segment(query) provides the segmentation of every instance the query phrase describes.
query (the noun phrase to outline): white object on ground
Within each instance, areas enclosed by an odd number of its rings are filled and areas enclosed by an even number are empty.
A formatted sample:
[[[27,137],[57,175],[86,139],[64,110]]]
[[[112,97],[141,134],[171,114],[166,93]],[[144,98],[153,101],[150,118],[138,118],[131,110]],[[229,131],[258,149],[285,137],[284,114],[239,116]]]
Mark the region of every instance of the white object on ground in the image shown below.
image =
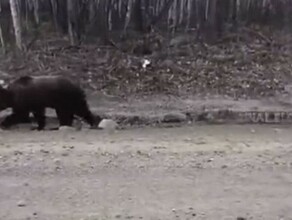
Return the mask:
[[[72,131],[76,130],[76,128],[68,126],[60,126],[59,129],[59,131]]]
[[[99,123],[98,127],[104,130],[108,131],[112,131],[117,129],[118,125],[116,122],[110,119],[101,119],[103,120]]]
[[[142,66],[144,70],[150,63],[151,63],[148,59],[144,59],[143,62]]]

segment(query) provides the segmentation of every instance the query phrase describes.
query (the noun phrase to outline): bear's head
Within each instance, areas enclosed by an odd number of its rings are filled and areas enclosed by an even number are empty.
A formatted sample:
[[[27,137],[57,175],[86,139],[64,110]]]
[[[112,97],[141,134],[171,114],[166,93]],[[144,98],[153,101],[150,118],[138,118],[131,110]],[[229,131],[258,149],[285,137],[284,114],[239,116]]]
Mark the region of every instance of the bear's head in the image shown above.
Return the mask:
[[[12,94],[6,89],[0,86],[0,111],[4,110],[10,107],[11,107],[12,99]]]

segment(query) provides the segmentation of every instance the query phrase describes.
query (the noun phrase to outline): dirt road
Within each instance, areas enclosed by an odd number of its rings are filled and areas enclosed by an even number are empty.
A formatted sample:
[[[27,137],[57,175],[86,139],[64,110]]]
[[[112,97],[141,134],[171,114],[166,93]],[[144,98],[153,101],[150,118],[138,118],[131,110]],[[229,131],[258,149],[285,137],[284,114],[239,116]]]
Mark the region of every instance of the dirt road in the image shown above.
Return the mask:
[[[214,126],[197,126],[178,128],[147,128],[124,130],[111,134],[101,131],[88,130],[76,131],[54,131],[34,132],[23,129],[10,131],[1,131],[0,136],[0,220],[32,219],[49,220],[62,220],[133,219],[215,219],[247,219],[282,220],[292,219],[292,136],[290,127],[260,126],[212,125]]]

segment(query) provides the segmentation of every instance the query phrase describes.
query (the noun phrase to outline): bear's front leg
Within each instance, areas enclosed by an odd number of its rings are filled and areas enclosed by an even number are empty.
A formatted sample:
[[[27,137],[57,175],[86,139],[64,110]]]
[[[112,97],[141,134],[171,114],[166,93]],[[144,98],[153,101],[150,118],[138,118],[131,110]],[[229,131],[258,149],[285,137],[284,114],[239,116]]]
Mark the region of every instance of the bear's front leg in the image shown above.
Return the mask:
[[[37,110],[33,111],[34,118],[36,119],[38,125],[37,130],[42,131],[40,130],[44,130],[46,124],[45,109],[46,108],[38,108],[40,109],[35,109]]]

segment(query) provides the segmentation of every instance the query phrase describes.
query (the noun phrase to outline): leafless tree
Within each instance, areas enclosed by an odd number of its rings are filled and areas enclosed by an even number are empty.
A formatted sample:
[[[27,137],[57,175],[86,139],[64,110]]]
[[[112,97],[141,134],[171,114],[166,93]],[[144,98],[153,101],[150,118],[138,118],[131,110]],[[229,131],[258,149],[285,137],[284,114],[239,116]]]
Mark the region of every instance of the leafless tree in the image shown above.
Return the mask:
[[[197,34],[200,39],[220,38],[227,31],[236,31],[240,25],[251,25],[255,24],[268,25],[274,25],[274,27],[282,27],[286,28],[291,26],[292,18],[292,7],[291,0],[179,0],[48,0],[1,0],[1,5],[3,9],[9,8],[9,17],[11,13],[12,19],[1,19],[2,11],[0,13],[0,26],[2,33],[2,37],[1,42],[2,46],[8,43],[6,36],[9,31],[4,23],[13,20],[13,25],[15,34],[16,44],[19,49],[23,47],[23,41],[27,40],[25,33],[30,30],[32,22],[40,26],[45,22],[50,22],[55,26],[58,33],[64,34],[68,34],[71,44],[74,45],[81,43],[87,37],[98,37],[107,39],[111,32],[121,31],[125,34],[128,30],[135,31],[140,34],[147,34],[154,29],[159,29],[162,31],[181,31],[196,30]],[[225,27],[233,27],[228,29]]]
[[[14,31],[15,35],[16,43],[17,48],[21,50],[23,49],[22,38],[22,32],[20,20],[19,9],[17,2],[17,0],[10,0],[10,7],[13,23]]]

